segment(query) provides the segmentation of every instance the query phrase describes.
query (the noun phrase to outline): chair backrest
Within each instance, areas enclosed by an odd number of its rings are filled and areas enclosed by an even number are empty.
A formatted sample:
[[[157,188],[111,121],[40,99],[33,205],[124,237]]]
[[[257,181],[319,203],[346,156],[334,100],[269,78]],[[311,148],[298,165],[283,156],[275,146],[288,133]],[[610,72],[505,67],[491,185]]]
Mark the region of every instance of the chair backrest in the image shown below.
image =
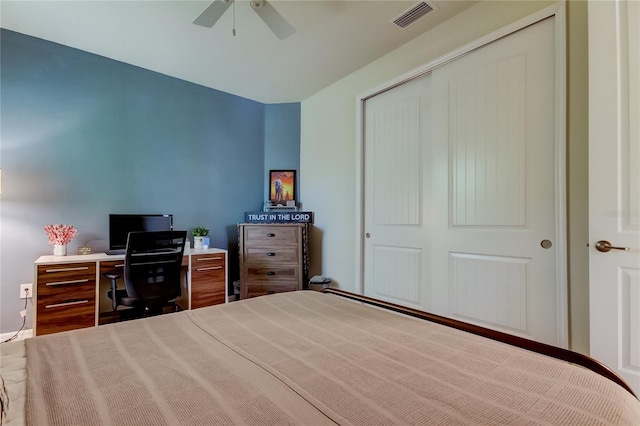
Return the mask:
[[[150,232],[130,232],[127,241],[124,269],[124,281],[128,297],[141,300],[146,305],[152,307],[158,307],[180,295],[180,284],[181,268],[187,231],[152,231]]]

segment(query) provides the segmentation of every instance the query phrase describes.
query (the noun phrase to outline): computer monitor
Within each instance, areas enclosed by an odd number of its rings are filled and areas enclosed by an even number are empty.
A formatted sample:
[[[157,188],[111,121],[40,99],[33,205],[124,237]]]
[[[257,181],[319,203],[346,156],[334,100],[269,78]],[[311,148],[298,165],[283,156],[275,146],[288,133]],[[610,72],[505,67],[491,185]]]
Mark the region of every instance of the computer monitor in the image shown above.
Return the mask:
[[[173,216],[170,214],[109,214],[109,250],[113,251],[126,249],[127,240],[129,232],[146,231],[168,231],[173,230]]]

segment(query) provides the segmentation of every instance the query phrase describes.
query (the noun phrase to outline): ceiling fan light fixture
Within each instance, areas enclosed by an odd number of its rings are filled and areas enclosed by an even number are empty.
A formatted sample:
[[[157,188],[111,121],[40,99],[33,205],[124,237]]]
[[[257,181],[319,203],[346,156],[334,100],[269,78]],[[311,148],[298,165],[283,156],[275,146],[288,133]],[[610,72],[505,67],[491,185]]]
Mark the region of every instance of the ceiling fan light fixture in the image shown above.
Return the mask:
[[[251,0],[250,4],[253,10],[280,40],[284,40],[294,34],[296,31],[282,15],[266,0]],[[235,4],[235,0],[215,0],[192,22],[195,24],[211,28],[215,24],[233,2]],[[234,29],[233,33],[235,36],[235,14],[234,17]]]
[[[197,25],[205,27],[210,28],[217,22],[224,13],[231,5],[231,3],[234,3],[234,0],[220,0],[212,2],[200,15],[198,15],[192,23]]]

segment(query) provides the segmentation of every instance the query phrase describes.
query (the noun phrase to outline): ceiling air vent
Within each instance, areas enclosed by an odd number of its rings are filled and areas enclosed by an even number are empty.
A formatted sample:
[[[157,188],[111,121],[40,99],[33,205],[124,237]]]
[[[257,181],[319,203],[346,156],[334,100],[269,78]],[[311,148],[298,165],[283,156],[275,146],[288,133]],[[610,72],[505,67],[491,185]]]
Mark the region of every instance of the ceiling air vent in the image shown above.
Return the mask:
[[[422,1],[408,9],[400,15],[390,21],[393,24],[402,29],[404,29],[415,22],[434,10],[435,10],[435,6],[423,1]]]

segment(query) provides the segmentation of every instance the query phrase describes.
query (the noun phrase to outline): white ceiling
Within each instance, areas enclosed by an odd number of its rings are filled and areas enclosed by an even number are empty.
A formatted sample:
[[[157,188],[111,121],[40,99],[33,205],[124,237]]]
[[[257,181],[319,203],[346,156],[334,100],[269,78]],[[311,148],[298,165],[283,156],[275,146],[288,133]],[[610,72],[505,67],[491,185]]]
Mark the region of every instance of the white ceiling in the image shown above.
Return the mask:
[[[210,4],[212,0],[100,1],[96,0],[62,1],[0,0],[0,27],[62,44],[188,81],[265,103],[298,102],[385,54],[472,5],[476,1],[444,0],[428,1],[436,6],[436,10],[403,31],[388,22],[418,2],[399,0],[321,0],[272,0],[271,4],[296,28],[296,34],[283,41],[277,38],[251,8],[247,0],[237,0],[235,7],[236,37],[232,35],[234,13],[232,5],[211,29],[195,25],[191,22]]]

